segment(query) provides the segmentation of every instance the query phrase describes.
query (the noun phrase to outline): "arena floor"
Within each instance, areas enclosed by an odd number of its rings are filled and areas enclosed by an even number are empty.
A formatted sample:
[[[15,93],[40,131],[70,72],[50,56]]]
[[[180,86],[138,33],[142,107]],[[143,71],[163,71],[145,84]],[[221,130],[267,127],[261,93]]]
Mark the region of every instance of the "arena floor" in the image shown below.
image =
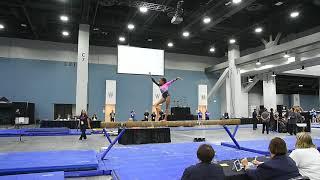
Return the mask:
[[[108,143],[103,135],[100,134],[96,135],[90,135],[87,140],[81,141],[78,140],[79,136],[64,136],[24,137],[22,138],[23,142],[19,142],[19,137],[0,137],[0,152],[10,152],[17,151],[15,152],[37,151],[60,150],[95,150],[100,151],[102,146],[107,146]],[[227,134],[226,134],[225,130],[218,128],[220,126],[211,126],[209,128],[216,128],[215,130],[171,130],[171,137],[172,143],[187,142],[192,142],[194,137],[205,137],[207,142],[219,144],[223,141],[231,141]],[[256,131],[252,130],[251,126],[244,125],[239,128],[236,138],[238,140],[271,139],[276,136],[281,137],[285,137],[289,135],[282,133],[277,133],[271,132],[269,135],[261,133],[261,127],[260,125]],[[320,128],[312,128],[312,136],[315,138],[320,138]],[[79,180],[85,179],[94,180],[107,179],[111,179],[111,177],[101,176],[102,177],[79,178],[75,178]],[[117,144],[116,146],[122,146]]]

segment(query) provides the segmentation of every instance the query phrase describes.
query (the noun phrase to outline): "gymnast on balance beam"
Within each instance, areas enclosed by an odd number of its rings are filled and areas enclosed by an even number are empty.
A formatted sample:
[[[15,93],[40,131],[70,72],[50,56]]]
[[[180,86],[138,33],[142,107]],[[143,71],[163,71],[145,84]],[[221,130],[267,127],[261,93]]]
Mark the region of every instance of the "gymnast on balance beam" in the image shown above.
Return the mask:
[[[166,78],[163,77],[159,79],[159,82],[155,82],[157,81],[152,77],[151,73],[149,73],[151,78],[153,82],[154,83],[158,86],[159,86],[161,94],[162,94],[162,98],[154,105],[156,109],[156,119],[158,122],[159,118],[159,113],[161,110],[160,104],[161,104],[165,102],[166,103],[165,116],[163,120],[166,121],[167,119],[170,103],[171,97],[170,99],[170,95],[168,91],[168,90],[172,83],[178,80],[183,80],[179,77],[178,77],[175,79],[171,80],[167,82]]]

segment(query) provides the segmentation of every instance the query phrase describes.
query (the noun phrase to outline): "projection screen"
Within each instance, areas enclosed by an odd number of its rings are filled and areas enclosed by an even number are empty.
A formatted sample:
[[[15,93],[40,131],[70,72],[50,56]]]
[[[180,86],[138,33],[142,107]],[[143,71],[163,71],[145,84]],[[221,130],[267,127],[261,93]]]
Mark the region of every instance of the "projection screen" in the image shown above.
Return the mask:
[[[164,50],[154,49],[144,48],[134,47],[130,46],[118,45],[118,66],[117,72],[119,73],[132,74],[148,74],[151,72],[152,75],[164,75]]]

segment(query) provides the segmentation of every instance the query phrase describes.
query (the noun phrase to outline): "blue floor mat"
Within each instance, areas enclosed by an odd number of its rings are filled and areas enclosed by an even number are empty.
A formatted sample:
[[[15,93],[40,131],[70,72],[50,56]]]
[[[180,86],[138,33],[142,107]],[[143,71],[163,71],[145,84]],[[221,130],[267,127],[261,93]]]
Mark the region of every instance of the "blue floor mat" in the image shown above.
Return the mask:
[[[64,172],[62,171],[58,171],[60,172],[52,172],[44,173],[26,174],[14,175],[4,176],[0,176],[0,180],[64,180]]]
[[[21,136],[19,135],[26,136],[61,136],[76,135],[80,135],[81,133],[82,132],[78,129],[59,128],[34,128],[30,129],[28,128],[25,128],[21,129],[6,129],[0,130],[0,137],[6,137]],[[92,134],[92,130],[87,130],[86,133],[87,135],[91,135]]]
[[[71,150],[67,151],[58,151],[36,152],[22,152],[4,153],[0,153],[0,175],[20,174],[25,173],[51,172],[52,171],[69,171],[90,170],[98,168],[98,162],[96,156],[96,152],[92,150],[78,151],[80,150]]]
[[[196,155],[196,151],[201,143],[178,143],[176,144],[170,143],[168,144],[157,144],[135,145],[114,147],[106,156],[107,160],[104,159],[107,169],[112,169],[116,175],[122,180],[133,179],[141,180],[172,179],[180,179],[184,169],[189,166],[198,162]],[[259,154],[244,151],[217,145],[212,145],[216,152],[216,160],[227,160],[259,156]]]
[[[238,141],[239,144],[241,148],[241,150],[258,153],[264,155],[269,155],[269,151],[268,148],[270,141],[271,140],[252,140],[248,141]],[[284,139],[286,142],[289,153],[290,152],[295,149],[296,138],[294,137],[286,137],[288,138],[284,138]],[[235,148],[237,148],[234,144],[233,142],[222,142],[221,145],[224,146]],[[320,150],[320,139],[315,139],[313,140],[314,144],[318,147],[318,150]]]

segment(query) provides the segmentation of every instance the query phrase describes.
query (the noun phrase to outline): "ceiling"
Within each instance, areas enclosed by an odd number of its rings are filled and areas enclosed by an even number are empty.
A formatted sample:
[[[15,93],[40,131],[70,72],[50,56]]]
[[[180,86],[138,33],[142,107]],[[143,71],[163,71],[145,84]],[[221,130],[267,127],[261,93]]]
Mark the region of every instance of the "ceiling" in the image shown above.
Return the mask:
[[[178,0],[149,0],[143,1],[121,0],[0,0],[0,23],[6,27],[0,31],[0,36],[71,43],[77,43],[78,27],[79,23],[87,23],[91,25],[90,36],[90,45],[114,47],[119,43],[118,39],[121,34],[126,37],[126,44],[134,46],[164,49],[169,52],[221,57],[225,56],[227,49],[228,41],[231,37],[235,38],[240,45],[241,50],[262,46],[261,38],[267,38],[270,34],[283,33],[282,37],[301,32],[320,25],[320,21],[316,17],[320,17],[320,0],[244,0],[239,4],[228,3],[231,0],[185,0],[183,7],[183,22],[177,25],[169,23],[175,11]],[[146,14],[139,13],[138,6],[147,2],[150,9]],[[300,11],[300,16],[294,20],[289,17],[289,13],[294,10]],[[68,15],[70,20],[62,23],[58,17],[63,14]],[[211,23],[203,24],[202,19],[205,15],[211,17]],[[191,33],[189,38],[184,38],[180,35],[185,29]],[[259,26],[263,28],[263,32],[258,35],[254,33],[254,29]],[[134,31],[128,31],[127,25],[131,21],[135,26]],[[62,29],[70,32],[70,36],[64,38],[61,34]],[[174,43],[173,48],[166,47],[169,41]],[[215,47],[215,53],[208,52],[211,46]],[[280,1],[284,3],[279,6],[274,5]]]
[[[277,94],[299,94],[314,95],[319,94],[319,79],[317,78],[305,77],[293,76],[279,75],[277,76],[276,77],[276,84]],[[303,87],[299,87],[299,85],[303,85]]]

